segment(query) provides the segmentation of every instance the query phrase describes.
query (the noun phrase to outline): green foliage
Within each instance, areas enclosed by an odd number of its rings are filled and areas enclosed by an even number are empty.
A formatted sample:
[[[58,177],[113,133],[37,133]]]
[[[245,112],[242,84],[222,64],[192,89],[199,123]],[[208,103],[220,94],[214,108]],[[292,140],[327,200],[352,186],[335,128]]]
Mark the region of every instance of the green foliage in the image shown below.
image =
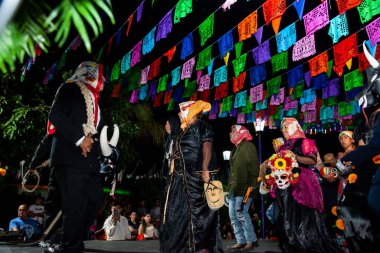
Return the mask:
[[[43,1],[30,0],[24,1],[13,19],[0,34],[0,70],[4,73],[15,70],[17,61],[23,62],[25,54],[35,57],[35,46],[38,45],[44,52],[48,52],[51,43],[49,37],[51,33],[54,37],[54,41],[60,47],[64,46],[73,28],[78,31],[88,52],[91,52],[91,45],[90,36],[87,30],[87,26],[90,27],[95,38],[103,31],[103,24],[99,12],[103,12],[110,18],[112,23],[115,23],[110,0],[63,0],[59,2],[57,6],[51,7],[51,1]]]

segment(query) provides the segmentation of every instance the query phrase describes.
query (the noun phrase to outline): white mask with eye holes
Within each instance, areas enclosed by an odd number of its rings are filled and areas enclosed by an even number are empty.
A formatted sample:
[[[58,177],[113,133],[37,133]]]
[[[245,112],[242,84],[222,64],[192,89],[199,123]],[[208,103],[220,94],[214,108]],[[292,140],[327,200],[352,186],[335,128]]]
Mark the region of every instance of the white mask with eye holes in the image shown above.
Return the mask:
[[[289,187],[290,185],[289,176],[291,173],[291,171],[286,172],[285,170],[277,170],[274,172],[272,172],[272,176],[274,177],[278,188],[283,190]]]

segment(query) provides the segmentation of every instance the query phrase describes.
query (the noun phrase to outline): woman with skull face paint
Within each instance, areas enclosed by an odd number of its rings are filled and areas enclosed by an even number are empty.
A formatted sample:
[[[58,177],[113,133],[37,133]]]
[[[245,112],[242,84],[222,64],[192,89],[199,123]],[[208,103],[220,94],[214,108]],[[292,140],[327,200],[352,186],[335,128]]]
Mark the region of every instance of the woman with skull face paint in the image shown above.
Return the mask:
[[[282,131],[285,138],[285,142],[279,149],[279,151],[290,151],[297,161],[299,168],[299,179],[297,184],[289,184],[283,181],[281,185],[290,185],[286,187],[273,187],[272,192],[275,196],[275,224],[280,241],[280,246],[284,252],[340,252],[336,244],[331,237],[322,218],[323,204],[323,200],[322,191],[316,175],[312,169],[316,165],[318,151],[313,140],[307,139],[297,120],[293,118],[285,118],[282,122]],[[265,161],[261,167],[260,173],[262,178],[265,178],[265,171],[267,167],[268,161]],[[269,189],[264,181],[263,188]],[[284,179],[285,181],[290,179]]]
[[[160,228],[159,234],[160,244],[160,252],[166,253],[168,252],[185,253],[194,252],[201,253],[205,252],[214,253],[218,253],[223,252],[219,224],[219,212],[211,210],[206,201],[204,194],[204,183],[208,183],[216,167],[215,153],[213,147],[214,134],[209,125],[201,119],[203,113],[208,112],[211,108],[210,104],[200,100],[196,101],[188,101],[180,104],[180,117],[182,130],[175,140],[174,149],[174,165],[169,171],[169,175],[164,190],[165,197],[163,203],[164,207],[161,217],[162,222]]]

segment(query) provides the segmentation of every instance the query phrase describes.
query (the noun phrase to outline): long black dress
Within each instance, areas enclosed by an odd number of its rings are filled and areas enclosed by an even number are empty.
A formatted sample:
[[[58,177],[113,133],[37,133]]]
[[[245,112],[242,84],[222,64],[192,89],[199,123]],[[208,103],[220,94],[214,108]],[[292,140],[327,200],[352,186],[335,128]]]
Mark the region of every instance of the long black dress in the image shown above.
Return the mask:
[[[280,246],[283,252],[290,253],[330,253],[341,252],[335,242],[331,237],[328,231],[320,212],[323,206],[322,193],[316,176],[309,166],[299,163],[300,173],[300,178],[298,183],[283,190],[276,187],[275,194],[275,224],[278,231],[280,242]],[[310,151],[306,151],[310,153],[304,153],[305,148],[302,147],[308,139],[299,138],[289,140],[279,149],[284,150],[291,150],[295,155],[306,156],[312,154],[317,155]]]
[[[199,120],[182,132],[178,137],[176,141],[175,152],[175,169],[173,174],[168,177],[164,190],[165,200],[163,204],[165,209],[161,214],[160,239],[160,252],[169,253],[179,253],[196,252],[205,249],[212,253],[223,252],[219,224],[219,216],[218,212],[211,211],[207,204],[204,194],[203,183],[201,176],[202,166],[202,148],[203,142],[213,140],[214,134],[206,122]],[[215,165],[215,158],[214,154],[210,166]]]

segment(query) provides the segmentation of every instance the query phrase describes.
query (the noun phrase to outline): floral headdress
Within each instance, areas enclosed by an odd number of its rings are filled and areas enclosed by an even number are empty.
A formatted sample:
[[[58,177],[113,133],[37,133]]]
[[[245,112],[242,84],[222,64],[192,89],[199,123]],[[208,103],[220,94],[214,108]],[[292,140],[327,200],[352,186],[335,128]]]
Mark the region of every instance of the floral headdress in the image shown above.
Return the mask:
[[[293,153],[283,150],[275,154],[274,154],[269,158],[268,167],[265,178],[267,184],[272,185],[276,184],[281,189],[286,189],[290,184],[294,184],[298,182],[299,177],[298,164],[295,158],[292,154]]]

